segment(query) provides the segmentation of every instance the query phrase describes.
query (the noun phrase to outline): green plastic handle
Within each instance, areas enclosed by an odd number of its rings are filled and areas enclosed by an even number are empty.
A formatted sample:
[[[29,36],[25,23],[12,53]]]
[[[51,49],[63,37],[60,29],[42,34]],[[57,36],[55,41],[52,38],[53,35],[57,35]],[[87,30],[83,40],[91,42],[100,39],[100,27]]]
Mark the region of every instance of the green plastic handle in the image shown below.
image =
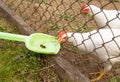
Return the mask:
[[[29,36],[20,35],[16,34],[6,33],[0,32],[0,39],[12,40],[16,41],[25,42],[27,37]]]
[[[24,42],[26,47],[27,48],[32,51],[45,54],[57,54],[60,49],[60,44],[57,39],[56,37],[41,33],[36,33],[32,34],[29,36],[27,36],[15,34],[8,33],[0,32],[0,39],[3,39],[17,41]]]

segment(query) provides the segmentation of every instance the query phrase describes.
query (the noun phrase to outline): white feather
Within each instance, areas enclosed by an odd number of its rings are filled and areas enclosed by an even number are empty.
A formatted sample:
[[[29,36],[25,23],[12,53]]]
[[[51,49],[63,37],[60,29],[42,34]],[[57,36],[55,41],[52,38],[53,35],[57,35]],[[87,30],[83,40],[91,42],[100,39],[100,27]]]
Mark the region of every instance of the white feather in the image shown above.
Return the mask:
[[[120,11],[114,10],[107,10],[101,9],[96,6],[92,5],[87,6],[89,7],[85,7],[91,10],[92,11],[88,14],[93,15],[94,15],[94,19],[99,27],[102,27],[109,28],[107,27],[114,28],[120,29],[120,14],[119,16],[120,12]]]
[[[113,64],[117,62],[120,62],[120,54],[119,56],[120,52],[120,30],[118,29],[111,29],[113,30],[107,29],[101,29],[99,30],[95,30],[90,32],[82,33],[77,33],[69,32],[63,35],[62,38],[67,36],[68,38],[68,42],[74,43],[73,44],[73,45],[78,47],[78,49],[82,50],[88,53],[92,52],[94,55],[98,55],[98,56],[100,59],[101,60],[104,62],[105,62],[104,65],[104,70],[107,71],[111,69],[112,67],[111,63]],[[109,59],[110,61],[107,60]]]

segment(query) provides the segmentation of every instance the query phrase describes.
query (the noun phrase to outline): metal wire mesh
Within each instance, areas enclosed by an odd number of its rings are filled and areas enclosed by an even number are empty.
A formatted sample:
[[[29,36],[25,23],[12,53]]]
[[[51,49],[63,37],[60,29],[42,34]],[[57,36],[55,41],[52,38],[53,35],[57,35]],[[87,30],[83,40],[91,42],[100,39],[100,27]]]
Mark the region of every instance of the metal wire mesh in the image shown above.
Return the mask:
[[[75,40],[77,38],[75,37],[74,37],[75,32],[79,32],[82,33],[87,32],[89,36],[86,38],[83,33],[82,36],[82,43],[78,44],[74,47],[73,44],[69,43],[64,44],[59,54],[68,60],[75,66],[80,69],[80,71],[86,75],[87,77],[92,78],[99,76],[94,74],[89,74],[92,72],[99,71],[102,69],[104,69],[105,65],[111,64],[112,68],[110,74],[104,76],[100,81],[101,82],[110,82],[112,81],[119,82],[120,78],[120,74],[119,64],[115,65],[112,64],[117,63],[110,60],[112,59],[118,62],[119,62],[119,56],[120,48],[119,41],[116,40],[119,39],[119,32],[117,35],[115,30],[114,32],[113,29],[119,27],[118,29],[119,31],[120,15],[119,17],[120,12],[117,10],[120,10],[120,4],[119,0],[2,0],[3,2],[17,14],[21,16],[32,28],[34,28],[36,32],[41,32],[57,36],[59,31],[63,29],[69,32],[69,31],[74,32],[72,36]],[[84,2],[88,2],[87,3],[91,10],[92,10],[91,4],[96,6],[100,8],[100,11],[96,13],[93,12],[95,11],[91,11],[93,15],[88,14],[84,15],[80,10],[81,6]],[[107,28],[109,32],[107,35],[111,37],[110,41],[108,38],[106,41],[106,37],[104,37],[104,33],[108,31],[101,32],[103,33],[102,35],[100,31],[101,30],[105,28]],[[102,10],[106,9],[110,10],[112,9],[117,11],[113,11],[116,13],[114,17],[111,16],[113,15],[109,15],[111,12],[106,13]],[[100,55],[101,51],[98,50],[103,49],[103,54],[101,55],[106,54],[107,58],[105,61],[101,61]],[[101,42],[100,45],[102,46],[97,46],[95,43],[95,39],[91,38],[95,36],[98,37]],[[91,48],[91,52],[90,52],[86,54],[82,51],[80,51],[77,47],[81,46],[81,45],[85,47],[85,49],[82,49],[86,52],[90,50],[88,49]],[[87,46],[86,41],[90,41],[92,45],[92,48]],[[97,16],[99,15],[102,14],[100,19],[97,20]],[[111,45],[111,47],[114,43],[113,49],[106,46]],[[92,32],[90,31],[97,29],[96,31]],[[116,54],[115,56],[111,56],[111,54]],[[118,49],[114,51],[114,48]],[[116,53],[112,53],[112,49],[114,52]],[[117,24],[115,20],[119,21],[117,22]],[[97,55],[92,55],[92,54],[96,54]],[[103,55],[103,60],[104,60],[104,56]],[[99,22],[103,22],[102,24]]]

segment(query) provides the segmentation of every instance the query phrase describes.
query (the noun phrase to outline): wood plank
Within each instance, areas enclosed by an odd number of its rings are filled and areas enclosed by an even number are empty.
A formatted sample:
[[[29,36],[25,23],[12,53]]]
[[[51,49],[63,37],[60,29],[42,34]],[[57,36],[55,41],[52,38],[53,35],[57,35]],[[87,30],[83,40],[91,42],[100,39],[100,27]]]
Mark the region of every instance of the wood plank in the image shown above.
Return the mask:
[[[23,19],[17,15],[14,14],[4,3],[0,0],[0,8],[6,16],[6,17],[8,20],[10,22],[16,25],[21,33],[24,34],[28,35],[34,32],[34,31],[28,24],[27,25],[25,21],[23,21]]]
[[[54,66],[55,72],[61,77],[59,77],[62,82],[64,82],[64,80],[67,80],[67,82],[90,82],[90,80],[81,73],[78,69],[71,65],[68,61],[61,57],[62,56],[56,55],[58,56],[50,57],[48,56],[46,57],[47,59],[48,60],[56,66]]]

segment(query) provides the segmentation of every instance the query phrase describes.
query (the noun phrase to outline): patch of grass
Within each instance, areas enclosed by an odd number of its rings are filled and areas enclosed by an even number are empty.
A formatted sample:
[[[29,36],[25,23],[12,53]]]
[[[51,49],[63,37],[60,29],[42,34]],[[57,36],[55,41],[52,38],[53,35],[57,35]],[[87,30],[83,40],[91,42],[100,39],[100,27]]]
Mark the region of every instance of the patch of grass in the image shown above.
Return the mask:
[[[48,28],[49,26],[50,30],[62,29],[62,25],[60,24],[55,24],[57,23],[54,24],[50,23],[49,25],[48,23]]]
[[[69,15],[64,13],[60,14],[61,13],[57,14],[59,16],[65,20],[67,21],[71,21],[74,20],[74,16],[73,15]]]
[[[117,81],[116,77],[112,77],[111,79],[110,77],[110,82],[117,82]]]
[[[42,82],[46,81],[46,82],[50,81],[55,82],[59,82],[59,81],[56,75],[50,68],[48,62],[47,62],[39,56],[41,55],[36,53],[35,53],[25,48],[24,43],[20,43],[20,42],[4,40],[0,40],[0,82]],[[0,19],[0,31],[5,32],[14,33],[18,33],[18,32],[15,26],[14,25],[10,25],[5,19],[1,18]]]
[[[18,32],[15,26],[14,25],[10,25],[4,18],[0,18],[0,31],[4,32],[8,32],[12,33],[10,32],[14,33],[18,33]]]

